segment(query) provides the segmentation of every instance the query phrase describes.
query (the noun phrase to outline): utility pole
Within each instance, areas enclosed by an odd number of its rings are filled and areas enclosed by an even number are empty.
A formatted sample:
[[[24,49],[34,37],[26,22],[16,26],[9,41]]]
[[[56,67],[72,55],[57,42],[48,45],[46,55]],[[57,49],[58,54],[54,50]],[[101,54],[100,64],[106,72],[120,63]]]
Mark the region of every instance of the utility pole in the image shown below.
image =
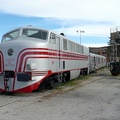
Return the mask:
[[[86,32],[82,30],[78,30],[75,32],[80,33],[80,45],[81,43],[81,33],[85,33]]]

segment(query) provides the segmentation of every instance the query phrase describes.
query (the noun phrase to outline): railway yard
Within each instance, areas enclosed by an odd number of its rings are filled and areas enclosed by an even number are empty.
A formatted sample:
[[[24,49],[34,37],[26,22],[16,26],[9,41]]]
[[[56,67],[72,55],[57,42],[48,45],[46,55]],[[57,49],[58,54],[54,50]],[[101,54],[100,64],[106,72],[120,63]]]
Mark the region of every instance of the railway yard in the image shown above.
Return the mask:
[[[0,93],[0,120],[120,120],[120,76],[112,76],[109,70],[109,68],[104,68],[99,70],[95,73],[93,73],[85,77],[80,78],[80,80],[75,80],[75,82],[61,86],[52,90],[47,90],[42,92],[24,93],[20,93],[9,95],[5,95],[7,94]]]

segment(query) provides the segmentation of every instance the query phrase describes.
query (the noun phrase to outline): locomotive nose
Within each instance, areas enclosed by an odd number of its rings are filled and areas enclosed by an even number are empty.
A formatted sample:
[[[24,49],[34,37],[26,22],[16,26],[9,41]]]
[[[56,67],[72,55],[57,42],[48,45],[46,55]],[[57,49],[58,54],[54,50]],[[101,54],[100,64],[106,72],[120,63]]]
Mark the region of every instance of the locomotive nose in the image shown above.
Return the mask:
[[[12,41],[8,44],[7,42],[3,44],[4,43],[1,43],[0,48],[0,56],[1,60],[0,58],[1,62],[3,68],[0,68],[4,70],[2,71],[7,71],[5,70],[11,71],[15,71],[16,66],[16,62],[19,54],[20,52],[23,48],[23,47],[18,44],[17,46],[15,43],[15,41]]]

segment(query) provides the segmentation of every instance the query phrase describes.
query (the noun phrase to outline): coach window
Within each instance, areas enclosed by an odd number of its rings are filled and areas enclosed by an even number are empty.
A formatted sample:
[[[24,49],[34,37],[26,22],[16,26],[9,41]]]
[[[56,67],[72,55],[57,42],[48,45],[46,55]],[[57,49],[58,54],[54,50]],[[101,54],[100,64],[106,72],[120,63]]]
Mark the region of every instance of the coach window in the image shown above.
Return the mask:
[[[94,65],[95,61],[94,58],[92,58],[92,62]]]
[[[63,50],[67,50],[67,40],[65,39],[63,39]]]
[[[82,54],[84,54],[84,49],[82,45]]]
[[[72,42],[72,52],[75,52],[75,43]]]
[[[100,63],[100,58],[98,58],[98,63]]]
[[[80,50],[81,52],[80,48],[80,45],[76,44],[76,51],[77,53],[81,53]]]
[[[50,36],[50,43],[55,44],[56,44],[56,35],[53,33],[51,33]]]
[[[72,48],[72,44],[71,41],[68,41],[68,49],[70,52]]]

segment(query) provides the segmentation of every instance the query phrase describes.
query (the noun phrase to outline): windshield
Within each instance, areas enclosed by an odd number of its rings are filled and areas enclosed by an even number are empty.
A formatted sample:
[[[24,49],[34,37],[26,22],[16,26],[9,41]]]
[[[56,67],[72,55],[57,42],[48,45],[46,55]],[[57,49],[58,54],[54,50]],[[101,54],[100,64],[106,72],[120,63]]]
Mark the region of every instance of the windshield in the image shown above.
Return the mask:
[[[46,40],[48,35],[48,32],[46,31],[34,29],[23,29],[22,36],[27,37],[36,38],[44,40]]]
[[[19,30],[14,30],[16,31],[13,31],[4,35],[2,39],[2,42],[6,42],[12,40],[12,39],[16,39],[17,38],[19,34]]]

